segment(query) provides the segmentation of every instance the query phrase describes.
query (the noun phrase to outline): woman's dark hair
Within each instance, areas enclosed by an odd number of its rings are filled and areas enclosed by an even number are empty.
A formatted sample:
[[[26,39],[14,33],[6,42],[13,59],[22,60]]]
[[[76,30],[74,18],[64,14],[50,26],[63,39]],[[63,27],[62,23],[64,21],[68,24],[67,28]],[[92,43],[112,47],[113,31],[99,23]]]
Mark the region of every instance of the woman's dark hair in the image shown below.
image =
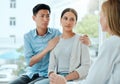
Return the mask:
[[[66,12],[72,12],[76,17],[76,22],[78,18],[78,16],[76,10],[72,8],[68,8],[64,9],[61,15],[61,19]]]
[[[35,15],[39,12],[37,11],[44,9],[49,11],[50,14],[51,12],[50,7],[48,5],[44,4],[37,4],[33,9],[33,15]]]

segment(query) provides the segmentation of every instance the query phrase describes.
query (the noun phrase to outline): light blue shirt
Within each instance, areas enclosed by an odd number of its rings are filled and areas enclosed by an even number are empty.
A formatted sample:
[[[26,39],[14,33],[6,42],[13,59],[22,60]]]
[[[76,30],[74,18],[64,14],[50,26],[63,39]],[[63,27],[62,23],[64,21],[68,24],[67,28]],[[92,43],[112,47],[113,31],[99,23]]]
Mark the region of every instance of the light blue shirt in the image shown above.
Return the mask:
[[[28,67],[27,68],[26,76],[27,74],[31,79],[35,73],[38,73],[40,77],[41,76],[47,77],[48,75],[47,76],[48,72],[48,68],[49,58],[50,52],[47,53],[39,62],[35,64],[31,67],[30,68],[29,64],[31,57],[43,51],[47,45],[49,40],[50,40],[55,37],[60,35],[61,33],[60,34],[59,30],[50,28],[49,27],[47,33],[43,36],[41,36],[37,35],[36,29],[31,30],[31,31],[24,35],[24,43],[25,57],[27,64]]]

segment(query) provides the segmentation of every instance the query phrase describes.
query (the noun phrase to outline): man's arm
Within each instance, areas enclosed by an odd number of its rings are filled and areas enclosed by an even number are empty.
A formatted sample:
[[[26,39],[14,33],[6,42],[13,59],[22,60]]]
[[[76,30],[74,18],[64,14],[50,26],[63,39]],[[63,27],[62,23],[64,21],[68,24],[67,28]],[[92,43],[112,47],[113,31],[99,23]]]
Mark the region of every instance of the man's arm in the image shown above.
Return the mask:
[[[32,58],[30,60],[29,66],[32,66],[38,62],[50,51],[55,47],[59,40],[59,37],[56,37],[54,38],[48,42],[48,46],[40,53],[36,55],[32,56]]]
[[[88,46],[92,45],[91,44],[91,42],[88,36],[89,35],[82,35],[84,36],[80,36],[80,41],[84,44]]]

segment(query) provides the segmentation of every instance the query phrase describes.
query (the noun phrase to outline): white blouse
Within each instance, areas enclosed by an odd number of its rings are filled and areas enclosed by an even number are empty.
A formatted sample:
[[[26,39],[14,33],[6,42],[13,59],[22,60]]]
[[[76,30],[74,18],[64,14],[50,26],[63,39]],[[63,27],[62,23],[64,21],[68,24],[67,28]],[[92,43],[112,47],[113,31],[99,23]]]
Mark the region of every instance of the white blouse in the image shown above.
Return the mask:
[[[97,60],[95,62],[92,67],[91,67],[87,77],[86,80],[85,80],[81,83],[79,84],[120,84],[120,37],[116,36],[112,36],[106,40],[101,47],[99,53]]]

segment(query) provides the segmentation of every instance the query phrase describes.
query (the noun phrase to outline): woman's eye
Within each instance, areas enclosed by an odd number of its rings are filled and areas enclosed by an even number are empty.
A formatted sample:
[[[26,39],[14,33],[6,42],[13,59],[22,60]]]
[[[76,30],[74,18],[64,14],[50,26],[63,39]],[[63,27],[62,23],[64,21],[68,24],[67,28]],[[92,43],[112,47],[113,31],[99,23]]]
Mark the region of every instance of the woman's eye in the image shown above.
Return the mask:
[[[70,21],[74,21],[74,18],[71,18]]]

